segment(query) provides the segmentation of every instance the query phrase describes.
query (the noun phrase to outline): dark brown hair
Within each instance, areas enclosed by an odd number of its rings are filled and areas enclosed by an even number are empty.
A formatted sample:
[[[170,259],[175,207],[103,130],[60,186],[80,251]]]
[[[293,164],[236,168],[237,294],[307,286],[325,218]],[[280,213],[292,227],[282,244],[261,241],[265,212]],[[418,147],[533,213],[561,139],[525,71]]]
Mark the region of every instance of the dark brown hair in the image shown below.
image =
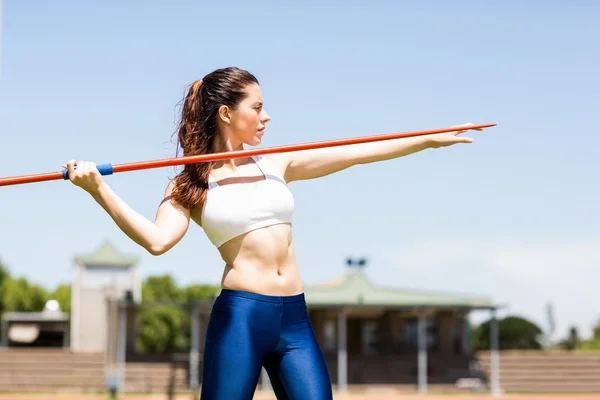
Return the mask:
[[[179,149],[183,150],[183,155],[188,156],[212,153],[214,142],[218,132],[217,119],[218,110],[223,104],[234,110],[247,94],[244,90],[249,84],[258,84],[258,80],[247,71],[234,67],[217,69],[191,85],[184,100],[181,118],[177,130],[178,154]],[[213,162],[204,162],[196,164],[187,164],[182,171],[174,179],[174,185],[171,196],[174,201],[189,209],[204,202],[208,188],[208,178]]]

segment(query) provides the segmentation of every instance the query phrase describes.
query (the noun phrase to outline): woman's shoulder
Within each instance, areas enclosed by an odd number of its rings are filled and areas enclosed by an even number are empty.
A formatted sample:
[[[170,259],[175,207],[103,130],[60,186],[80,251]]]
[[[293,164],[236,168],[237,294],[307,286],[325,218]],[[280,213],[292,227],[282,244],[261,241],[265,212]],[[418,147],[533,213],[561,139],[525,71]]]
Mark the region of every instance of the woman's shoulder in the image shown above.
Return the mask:
[[[288,160],[288,156],[284,153],[277,154],[268,154],[259,156],[255,156],[255,160],[259,163],[266,166],[274,173],[279,176],[284,176],[287,168]]]

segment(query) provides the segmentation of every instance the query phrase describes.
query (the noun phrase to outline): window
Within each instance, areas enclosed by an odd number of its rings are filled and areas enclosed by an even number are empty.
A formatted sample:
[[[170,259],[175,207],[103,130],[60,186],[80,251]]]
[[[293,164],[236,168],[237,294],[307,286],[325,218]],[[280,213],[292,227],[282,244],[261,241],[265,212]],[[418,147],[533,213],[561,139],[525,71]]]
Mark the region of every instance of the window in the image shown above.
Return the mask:
[[[413,319],[406,320],[404,327],[404,339],[405,343],[411,346],[418,347],[418,319]],[[435,320],[430,318],[426,318],[426,339],[427,347],[433,347],[437,345],[436,325]]]
[[[362,337],[361,350],[362,354],[369,355],[373,355],[378,353],[377,349],[378,341],[379,343],[378,326],[377,321],[373,320],[363,320],[362,323]]]
[[[98,289],[111,288],[127,290],[127,289],[131,290],[133,287],[132,273],[128,267],[111,266],[109,267],[87,267],[83,269],[81,278],[82,288],[89,289]]]

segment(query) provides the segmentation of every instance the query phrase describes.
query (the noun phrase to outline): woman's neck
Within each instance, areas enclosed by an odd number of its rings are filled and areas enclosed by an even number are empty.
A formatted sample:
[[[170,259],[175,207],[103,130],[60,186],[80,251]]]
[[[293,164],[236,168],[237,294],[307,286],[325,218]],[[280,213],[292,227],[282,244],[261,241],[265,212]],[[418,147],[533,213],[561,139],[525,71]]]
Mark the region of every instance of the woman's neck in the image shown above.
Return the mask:
[[[231,139],[231,136],[223,137],[222,135],[218,135],[216,139],[213,143],[213,153],[221,153],[244,150],[243,143],[239,141]],[[235,168],[241,163],[241,159],[233,159],[223,160],[215,162],[215,166],[221,167],[224,166],[231,168]]]

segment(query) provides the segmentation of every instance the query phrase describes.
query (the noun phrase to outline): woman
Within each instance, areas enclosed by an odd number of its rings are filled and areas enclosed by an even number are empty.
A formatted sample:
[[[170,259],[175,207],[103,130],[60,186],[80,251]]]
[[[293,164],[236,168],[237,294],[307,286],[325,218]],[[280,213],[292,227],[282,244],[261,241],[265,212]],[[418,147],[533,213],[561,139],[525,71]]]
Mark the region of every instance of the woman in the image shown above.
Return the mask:
[[[137,213],[111,190],[91,162],[68,162],[66,166],[71,182],[87,191],[106,211],[125,234],[153,255],[160,255],[172,248],[186,233],[190,219],[200,225],[220,253],[225,264],[221,285],[222,290],[213,307],[206,334],[201,399],[252,399],[263,365],[267,371],[278,399],[332,399],[331,383],[326,364],[308,317],[299,270],[296,262],[291,226],[295,200],[287,186],[288,182],[317,178],[360,164],[400,157],[426,149],[472,142],[471,138],[457,137],[457,132],[379,142],[188,165],[169,183],[153,223]],[[178,142],[185,156],[239,150],[245,145],[259,146],[270,117],[265,110],[258,81],[251,73],[237,68],[223,68],[215,71],[192,84],[185,99],[178,131]]]

